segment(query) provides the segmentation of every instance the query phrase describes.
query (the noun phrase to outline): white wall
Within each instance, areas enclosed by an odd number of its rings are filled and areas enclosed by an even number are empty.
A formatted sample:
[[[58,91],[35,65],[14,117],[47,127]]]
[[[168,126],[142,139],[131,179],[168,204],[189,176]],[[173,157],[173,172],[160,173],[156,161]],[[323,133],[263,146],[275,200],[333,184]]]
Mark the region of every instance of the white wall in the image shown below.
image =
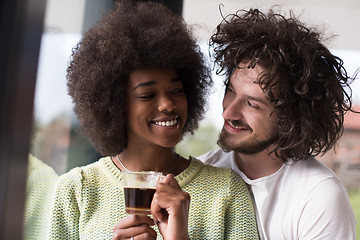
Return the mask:
[[[300,20],[304,22],[309,26],[318,26],[327,36],[338,35],[325,42],[325,45],[331,49],[333,53],[343,59],[347,70],[350,75],[353,75],[360,66],[360,28],[358,25],[360,22],[360,0],[344,0],[342,1],[334,0],[259,0],[255,1],[247,0],[184,0],[183,11],[183,17],[188,24],[193,24],[194,29],[199,41],[202,42],[206,52],[206,43],[216,27],[222,20],[219,7],[222,3],[221,11],[224,16],[234,13],[240,9],[258,8],[262,11],[267,11],[272,5],[279,5],[284,12],[288,15],[290,10],[293,10],[296,16],[300,16]],[[212,122],[220,129],[223,123],[222,112],[222,108],[223,86],[221,77],[214,75],[214,87],[215,91],[210,97],[208,106],[209,110],[204,121],[208,121]],[[360,78],[351,85],[353,89],[353,99],[355,104],[360,104]]]
[[[335,0],[261,0],[254,1],[246,0],[184,0],[183,15],[186,21],[191,24],[200,24],[203,28],[197,30],[198,35],[200,40],[207,40],[217,25],[221,20],[221,16],[219,10],[219,4],[222,3],[223,5],[222,9],[223,15],[234,13],[238,10],[243,8],[247,9],[251,7],[256,7],[263,11],[265,11],[274,5],[280,5],[282,9],[288,13],[290,9],[294,10],[296,15],[301,14],[301,20],[311,25],[320,25],[321,29],[326,29],[326,35],[340,35],[327,44],[329,47],[337,49],[345,49],[360,50],[360,28],[358,25],[360,22],[360,0],[345,0],[341,1]]]

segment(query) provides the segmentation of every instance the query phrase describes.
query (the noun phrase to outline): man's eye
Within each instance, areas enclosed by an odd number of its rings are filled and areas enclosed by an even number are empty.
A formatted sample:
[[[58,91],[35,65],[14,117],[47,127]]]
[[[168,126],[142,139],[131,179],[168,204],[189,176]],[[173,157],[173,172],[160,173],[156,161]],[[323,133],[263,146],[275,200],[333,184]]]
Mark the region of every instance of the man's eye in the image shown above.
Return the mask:
[[[226,92],[235,93],[233,89],[231,87],[227,87],[226,90]]]
[[[254,104],[249,101],[247,102],[250,107],[253,108],[258,108],[258,106]]]

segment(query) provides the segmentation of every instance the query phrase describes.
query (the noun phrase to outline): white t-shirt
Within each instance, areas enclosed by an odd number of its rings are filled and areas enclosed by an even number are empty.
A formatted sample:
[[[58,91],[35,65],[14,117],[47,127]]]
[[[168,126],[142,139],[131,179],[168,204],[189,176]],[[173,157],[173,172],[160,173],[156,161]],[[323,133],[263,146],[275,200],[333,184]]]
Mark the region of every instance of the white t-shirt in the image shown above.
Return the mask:
[[[214,166],[231,168],[238,172],[248,185],[252,193],[257,216],[258,226],[260,237],[264,240],[290,240],[294,239],[305,240],[317,239],[338,240],[351,240],[356,239],[356,220],[345,189],[334,173],[322,163],[314,158],[293,162],[291,159],[285,164],[274,174],[253,180],[249,179],[244,173],[240,171],[236,164],[233,152],[226,153],[221,150],[217,150],[206,153],[198,158],[206,163]]]

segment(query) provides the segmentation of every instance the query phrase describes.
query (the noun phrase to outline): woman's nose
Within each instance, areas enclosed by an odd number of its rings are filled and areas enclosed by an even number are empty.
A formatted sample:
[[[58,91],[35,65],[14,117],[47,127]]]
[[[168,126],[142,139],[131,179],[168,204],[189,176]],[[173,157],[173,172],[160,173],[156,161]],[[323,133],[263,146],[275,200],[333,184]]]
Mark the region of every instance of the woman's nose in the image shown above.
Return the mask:
[[[174,101],[171,98],[167,97],[161,97],[159,100],[158,106],[158,110],[161,112],[171,112],[176,109],[176,105]]]

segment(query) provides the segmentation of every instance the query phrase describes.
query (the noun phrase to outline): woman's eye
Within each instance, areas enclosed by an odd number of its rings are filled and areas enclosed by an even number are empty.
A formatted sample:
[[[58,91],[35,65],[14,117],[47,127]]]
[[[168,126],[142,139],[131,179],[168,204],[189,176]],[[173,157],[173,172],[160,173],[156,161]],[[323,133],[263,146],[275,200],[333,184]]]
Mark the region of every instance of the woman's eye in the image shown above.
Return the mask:
[[[156,95],[152,93],[147,93],[149,94],[142,94],[138,96],[138,98],[144,100],[150,100],[151,99]]]
[[[184,89],[182,88],[178,88],[174,90],[173,89],[172,93],[178,95],[183,94],[184,93]]]

